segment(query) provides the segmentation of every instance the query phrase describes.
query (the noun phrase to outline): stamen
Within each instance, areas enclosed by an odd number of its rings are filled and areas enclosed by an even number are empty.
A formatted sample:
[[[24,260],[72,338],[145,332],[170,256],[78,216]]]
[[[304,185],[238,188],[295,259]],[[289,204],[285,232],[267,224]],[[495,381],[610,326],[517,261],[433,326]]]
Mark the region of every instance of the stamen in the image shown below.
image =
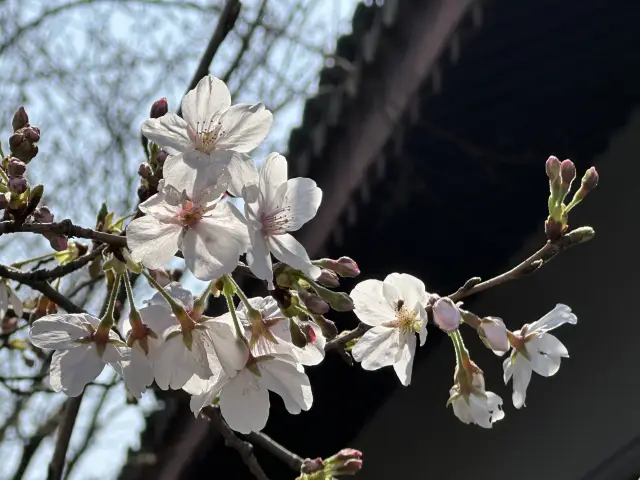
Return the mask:
[[[263,227],[263,231],[267,234],[272,235],[282,234],[286,233],[291,223],[295,218],[294,216],[290,214],[291,208],[290,206],[278,207],[270,213],[265,215],[260,219]]]

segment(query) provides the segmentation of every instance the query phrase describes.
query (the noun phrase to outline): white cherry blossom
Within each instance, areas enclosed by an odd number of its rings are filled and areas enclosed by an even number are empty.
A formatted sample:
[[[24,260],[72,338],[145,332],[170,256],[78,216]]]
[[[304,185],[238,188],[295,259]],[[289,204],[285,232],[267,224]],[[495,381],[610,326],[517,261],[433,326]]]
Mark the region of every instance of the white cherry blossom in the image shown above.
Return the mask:
[[[195,88],[186,94],[182,102],[183,119],[174,113],[168,113],[159,118],[147,119],[142,126],[142,132],[147,138],[160,146],[170,155],[163,166],[163,176],[169,183],[173,183],[175,177],[180,177],[187,171],[192,171],[188,175],[198,176],[203,162],[211,165],[217,163],[228,166],[233,176],[240,173],[249,166],[250,160],[247,154],[257,147],[264,139],[270,130],[273,119],[271,112],[260,103],[255,105],[243,104],[231,105],[230,93],[224,82],[214,76],[205,76]],[[239,197],[240,191],[230,188],[231,193]]]
[[[573,325],[577,324],[577,318],[566,305],[558,304],[555,308],[540,319],[529,325],[525,325],[519,330],[513,333],[511,337],[511,343],[513,347],[511,354],[503,363],[505,385],[513,376],[513,403],[516,408],[520,408],[525,405],[526,391],[533,371],[544,377],[552,376],[559,370],[561,358],[569,356],[567,349],[557,338],[548,332],[563,324],[568,323]]]
[[[37,319],[30,328],[29,335],[32,343],[37,347],[55,350],[50,367],[50,385],[55,392],[62,392],[71,397],[79,396],[86,385],[96,379],[108,363],[117,371],[121,371],[121,364],[131,360],[131,352],[112,329],[101,335],[98,328],[100,320],[88,314],[53,314]],[[133,379],[125,377],[125,384],[135,392],[140,386],[131,383]]]
[[[9,307],[12,307],[17,317],[22,317],[23,313],[23,305],[21,301],[8,284],[4,281],[0,281],[0,318],[4,318]]]
[[[426,326],[428,317],[424,306],[428,301],[430,294],[426,292],[423,282],[408,274],[391,273],[384,281],[374,280],[366,280],[358,284],[350,294],[355,306],[354,312],[362,322],[372,327],[358,341],[352,351],[353,358],[360,363],[365,370],[374,370],[392,365],[402,384],[406,386],[410,384],[416,345],[416,334],[419,334],[421,347],[425,342],[427,334]]]
[[[178,250],[182,251],[187,268],[200,280],[210,280],[231,272],[236,268],[239,256],[246,251],[248,240],[246,228],[226,202],[221,199],[221,194],[225,191],[228,180],[228,173],[224,167],[213,165],[206,169],[206,177],[209,181],[202,180],[194,183],[188,178],[184,178],[175,186],[160,181],[159,192],[138,206],[146,215],[132,221],[127,228],[126,235],[132,258],[135,262],[141,262],[149,268],[156,269],[169,262]]]
[[[501,408],[503,401],[497,394],[485,391],[484,375],[480,372],[472,374],[471,385],[467,386],[457,382],[450,390],[450,398],[448,404],[451,404],[455,415],[465,424],[474,423],[484,428],[491,428],[493,423],[504,418],[504,413]]]
[[[289,232],[296,231],[315,216],[322,199],[322,192],[313,180],[306,178],[298,178],[288,179],[286,158],[277,153],[271,153],[258,171],[254,169],[243,176],[238,175],[231,181],[244,185],[242,195],[245,202],[245,217],[249,228],[250,244],[247,254],[247,263],[256,277],[271,282],[273,277],[271,253],[279,260],[313,278],[318,278],[322,269],[313,265],[305,249]]]

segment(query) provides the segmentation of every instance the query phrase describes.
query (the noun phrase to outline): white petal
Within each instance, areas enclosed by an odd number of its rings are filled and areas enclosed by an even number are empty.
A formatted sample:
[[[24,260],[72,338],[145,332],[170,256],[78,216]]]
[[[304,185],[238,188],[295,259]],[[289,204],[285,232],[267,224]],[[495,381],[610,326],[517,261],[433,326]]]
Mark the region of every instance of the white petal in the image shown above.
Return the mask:
[[[319,326],[309,321],[309,325],[313,330],[315,334],[315,341],[312,343],[308,343],[302,348],[294,346],[293,349],[293,355],[300,364],[310,366],[317,365],[322,362],[325,356],[325,350],[326,340]]]
[[[283,356],[279,356],[273,359],[258,363],[262,375],[261,384],[270,390],[278,394],[283,400],[287,411],[292,414],[297,414],[304,410],[309,410],[313,401],[313,397],[309,380],[306,374],[297,368],[293,357]]]
[[[236,214],[230,204],[225,201],[216,205],[214,209],[207,214],[204,218],[206,229],[212,225],[223,226],[227,233],[233,237],[236,242],[240,245],[241,253],[245,253],[249,245],[249,235],[246,223],[243,219]]]
[[[252,160],[249,156],[236,152],[232,152],[232,156],[227,167],[230,174],[231,180],[228,187],[229,192],[234,196],[239,197],[243,195],[243,187],[253,184],[257,186],[259,183],[259,174]]]
[[[180,193],[185,192],[188,197],[196,203],[203,204],[220,196],[227,188],[230,181],[230,175],[226,167],[233,154],[216,156],[216,161],[212,162],[210,156],[197,151],[191,151],[182,155],[169,157],[163,167],[163,177],[166,185],[173,187]]]
[[[232,272],[237,266],[239,257],[242,252],[242,246],[224,225],[219,224],[207,218],[203,218],[195,227],[188,230],[181,245],[187,268],[192,272],[195,277],[201,280],[213,280]]]
[[[504,418],[505,414],[501,407],[503,403],[502,398],[496,394],[492,392],[486,392],[487,398],[487,408],[489,409],[491,416],[491,423],[494,423]]]
[[[126,230],[127,245],[131,251],[131,256],[134,262],[141,262],[149,268],[156,269],[169,262],[178,250],[178,244],[182,231],[181,225],[170,223],[164,223],[152,216],[147,215],[133,220],[128,226]]]
[[[296,231],[315,216],[322,200],[322,190],[316,186],[316,182],[308,178],[294,178],[287,181],[287,187],[282,200],[282,205],[286,210],[286,215],[288,220],[287,227],[287,231]]]
[[[105,365],[98,354],[97,348],[95,343],[91,343],[61,352],[56,352],[55,358],[55,362],[52,361],[50,372],[52,388],[57,391],[61,390],[67,395],[71,397],[75,397],[80,395],[86,385],[96,379],[103,369]]]
[[[222,415],[227,423],[234,430],[246,434],[252,431],[260,431],[265,427],[268,417],[270,404],[268,390],[260,387],[259,378],[247,370],[243,370],[226,384],[222,390],[219,403]]]
[[[178,282],[171,281],[168,285],[164,287],[166,292],[174,299],[181,303],[187,310],[193,309],[194,299],[192,292],[184,287]],[[156,292],[152,297],[152,298],[146,301],[150,305],[158,305],[165,308],[169,315],[172,315],[169,305],[162,294],[160,292]],[[174,319],[172,323],[176,323]]]
[[[167,148],[179,152],[183,152],[193,148],[194,143],[190,140],[187,129],[187,122],[174,113],[168,113],[159,118],[148,119],[143,122],[142,127],[142,132],[145,137],[151,141],[157,144],[162,148]]]
[[[221,388],[225,386],[229,379],[226,375],[223,374],[215,376],[206,381],[206,388],[201,391],[203,392],[196,394],[192,394],[190,402],[190,408],[196,417],[204,407],[212,403],[220,392]]]
[[[513,393],[512,398],[515,408],[520,408],[525,405],[526,391],[531,378],[532,371],[530,363],[520,355],[519,355],[513,365]]]
[[[139,209],[144,213],[164,222],[174,222],[178,216],[180,208],[179,206],[168,202],[167,197],[162,191],[152,196],[144,202],[139,205]]]
[[[355,360],[362,363],[362,368],[366,370],[376,370],[383,367],[393,365],[396,361],[397,356],[400,345],[400,335],[398,329],[378,326],[367,331],[358,341],[351,352]]]
[[[474,423],[484,428],[491,428],[490,414],[488,410],[486,398],[477,395],[471,394],[469,396],[469,404],[471,416]]]
[[[565,323],[569,323],[573,325],[577,324],[577,318],[575,314],[571,313],[571,308],[562,304],[558,304],[555,308],[540,319],[529,326],[528,333],[543,333],[552,330]]]
[[[205,377],[210,376],[211,372],[207,375],[203,368],[199,366],[191,352],[185,346],[182,335],[176,335],[163,343],[155,354],[153,367],[156,382],[162,390],[182,388],[191,377],[195,374]]]
[[[9,306],[9,301],[8,286],[4,282],[0,282],[0,315],[3,319]]]
[[[22,302],[12,289],[9,289],[9,301],[14,311],[14,312],[17,317],[21,318],[24,312],[23,310],[23,306]]]
[[[136,399],[140,399],[142,395],[146,390],[146,387],[153,383],[154,375],[152,364],[144,354],[136,349],[131,349],[131,356],[129,361],[124,361],[112,364],[113,368],[123,377],[125,385],[129,391]]]
[[[229,90],[223,81],[215,77],[208,75],[200,80],[194,89],[188,92],[185,96],[182,101],[181,107],[184,118],[194,130],[197,126],[198,122],[202,125],[203,123],[208,122],[213,115],[223,112],[229,108],[231,104],[231,99]]]
[[[142,321],[150,328],[160,340],[166,330],[171,327],[176,326],[177,320],[173,315],[168,306],[164,306],[152,304],[143,307],[139,309]]]
[[[272,113],[265,108],[263,104],[250,105],[246,104],[238,104],[231,107],[223,113],[219,119],[226,134],[219,138],[216,145],[216,149],[228,150],[232,150],[243,153],[247,153],[253,150],[263,141],[270,130],[273,119]]]
[[[199,324],[207,328],[212,343],[213,353],[227,376],[232,377],[246,365],[249,353],[243,341],[237,338],[233,327],[225,322],[217,319],[211,319]]]
[[[101,358],[104,363],[114,363],[124,361],[131,361],[131,349],[118,340],[118,344],[110,343],[106,345]],[[113,334],[117,337],[114,331]]]
[[[425,309],[422,304],[416,304],[413,310],[418,312],[418,318],[422,321],[421,327],[419,333],[420,342],[420,346],[423,346],[425,344],[427,337],[427,333],[428,315]]]
[[[400,299],[402,299],[408,308],[410,308],[417,304],[426,305],[428,298],[424,283],[420,280],[408,274],[392,273],[385,278],[384,283],[387,284],[393,285],[397,291]]]
[[[383,294],[383,282],[378,280],[368,279],[357,284],[350,294],[355,306],[354,312],[360,321],[371,326],[378,326],[385,322],[393,321],[397,313],[389,304],[386,300]]]
[[[460,395],[451,403],[454,413],[459,420],[466,424],[468,424],[474,421],[471,411],[470,405],[467,400],[463,395]],[[451,392],[452,396],[455,392],[453,388],[450,392]]]
[[[416,346],[416,335],[410,332],[407,336],[406,341],[396,356],[396,360],[393,366],[396,373],[402,384],[402,385],[407,386],[410,384],[411,380],[413,364]]]
[[[554,375],[559,370],[560,364],[560,357],[556,356],[548,356],[540,354],[538,351],[530,351],[528,349],[530,360],[530,366],[535,372],[544,377],[548,377]]]
[[[259,183],[260,193],[262,198],[261,205],[264,209],[271,211],[278,206],[277,204],[280,199],[275,195],[279,188],[287,182],[288,175],[287,172],[288,166],[285,157],[273,151],[267,158],[260,169],[260,174]]]
[[[72,342],[81,338],[88,337],[91,333],[81,324],[85,323],[94,324],[89,319],[90,315],[86,314],[51,314],[43,317],[34,321],[32,325],[29,333],[31,341],[36,347],[52,349],[64,349],[78,346]]]
[[[531,346],[541,353],[551,356],[568,357],[569,354],[564,344],[551,334],[545,333],[538,336],[527,343],[527,346]]]
[[[299,270],[314,279],[318,277],[321,273],[321,269],[313,265],[310,260],[305,248],[290,234],[276,235],[270,236],[268,241],[270,250],[277,259],[295,269]]]
[[[266,239],[262,231],[249,227],[250,248],[247,252],[247,262],[253,274],[259,279],[271,282],[273,279],[273,271],[271,255]]]

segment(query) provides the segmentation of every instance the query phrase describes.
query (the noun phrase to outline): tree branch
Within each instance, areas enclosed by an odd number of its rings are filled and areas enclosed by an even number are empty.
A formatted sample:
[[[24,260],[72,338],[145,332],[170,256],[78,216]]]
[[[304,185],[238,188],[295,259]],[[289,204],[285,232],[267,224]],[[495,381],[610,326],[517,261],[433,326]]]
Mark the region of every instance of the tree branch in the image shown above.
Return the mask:
[[[268,451],[284,463],[288,465],[294,471],[299,472],[302,466],[303,460],[301,457],[287,449],[262,432],[253,432],[245,436],[248,440]]]
[[[48,471],[47,480],[61,480],[63,474],[68,447],[71,436],[82,400],[84,392],[77,397],[69,398],[66,403],[62,420],[58,428],[58,435],[54,452]]]
[[[235,449],[240,455],[243,461],[247,466],[253,475],[259,480],[269,480],[262,468],[259,464],[253,452],[253,446],[248,442],[241,440],[229,426],[222,417],[219,407],[215,406],[208,406],[203,408],[202,413],[204,417],[208,418],[219,433],[223,436],[226,446]]]
[[[23,232],[27,232],[39,234],[48,233],[62,234],[71,237],[85,238],[119,247],[126,247],[126,239],[124,236],[106,233],[74,225],[70,220],[64,220],[60,222],[50,223],[27,223],[19,224],[13,221],[6,221],[0,222],[0,235],[8,233]]]

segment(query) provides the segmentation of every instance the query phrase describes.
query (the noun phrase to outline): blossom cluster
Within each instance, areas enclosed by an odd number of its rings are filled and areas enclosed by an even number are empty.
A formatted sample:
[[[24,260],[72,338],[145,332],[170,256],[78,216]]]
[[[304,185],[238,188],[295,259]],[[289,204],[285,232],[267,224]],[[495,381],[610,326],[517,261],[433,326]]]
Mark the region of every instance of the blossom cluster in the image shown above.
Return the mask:
[[[452,299],[428,292],[422,281],[406,273],[391,273],[383,281],[370,279],[358,283],[348,296],[323,287],[338,285],[338,276],[356,276],[360,272],[351,259],[312,261],[303,246],[291,235],[316,215],[323,193],[312,179],[288,177],[286,158],[274,151],[257,168],[249,155],[269,133],[273,115],[261,104],[231,105],[230,93],[223,81],[208,75],[182,101],[183,117],[167,112],[165,99],[152,110],[152,117],[143,123],[142,132],[151,141],[161,169],[153,193],[138,206],[143,215],[132,220],[126,228],[127,249],[111,252],[115,258],[108,263],[115,277],[106,314],[101,319],[85,313],[47,315],[33,322],[29,336],[36,347],[55,350],[50,367],[50,387],[75,397],[109,365],[122,377],[130,393],[138,399],[153,382],[161,389],[183,389],[191,395],[190,407],[196,416],[207,405],[215,404],[230,427],[243,433],[261,430],[266,424],[270,409],[269,391],[279,395],[292,415],[312,407],[313,396],[306,368],[323,362],[327,342],[340,340],[334,325],[322,316],[330,309],[355,312],[366,332],[340,344],[366,371],[392,366],[402,385],[410,385],[417,346],[425,345],[429,321],[450,336],[456,355],[456,366],[448,403],[459,420],[489,428],[504,416],[501,397],[485,388],[484,373],[471,359],[458,326],[465,322],[475,330],[487,347],[500,356],[510,352],[503,365],[505,383],[512,379],[514,407],[523,407],[532,372],[545,376],[555,375],[568,350],[549,331],[563,324],[578,322],[568,306],[559,305],[539,320],[512,333],[498,317],[477,318]],[[195,277],[211,283],[197,298],[177,282],[161,286],[148,271],[166,265],[178,253]],[[248,298],[231,275],[244,254],[252,275],[268,284],[269,296]],[[143,274],[158,292],[140,308],[136,308],[128,270]],[[122,327],[122,336],[113,328],[116,293],[122,280],[129,298],[129,317]],[[215,318],[205,315],[205,302],[212,292],[227,299],[228,312]],[[0,308],[6,309],[12,291],[0,288]],[[139,169],[146,180],[156,174],[147,167]],[[242,208],[228,201],[229,194],[242,200]],[[564,216],[570,207],[559,204]]]

